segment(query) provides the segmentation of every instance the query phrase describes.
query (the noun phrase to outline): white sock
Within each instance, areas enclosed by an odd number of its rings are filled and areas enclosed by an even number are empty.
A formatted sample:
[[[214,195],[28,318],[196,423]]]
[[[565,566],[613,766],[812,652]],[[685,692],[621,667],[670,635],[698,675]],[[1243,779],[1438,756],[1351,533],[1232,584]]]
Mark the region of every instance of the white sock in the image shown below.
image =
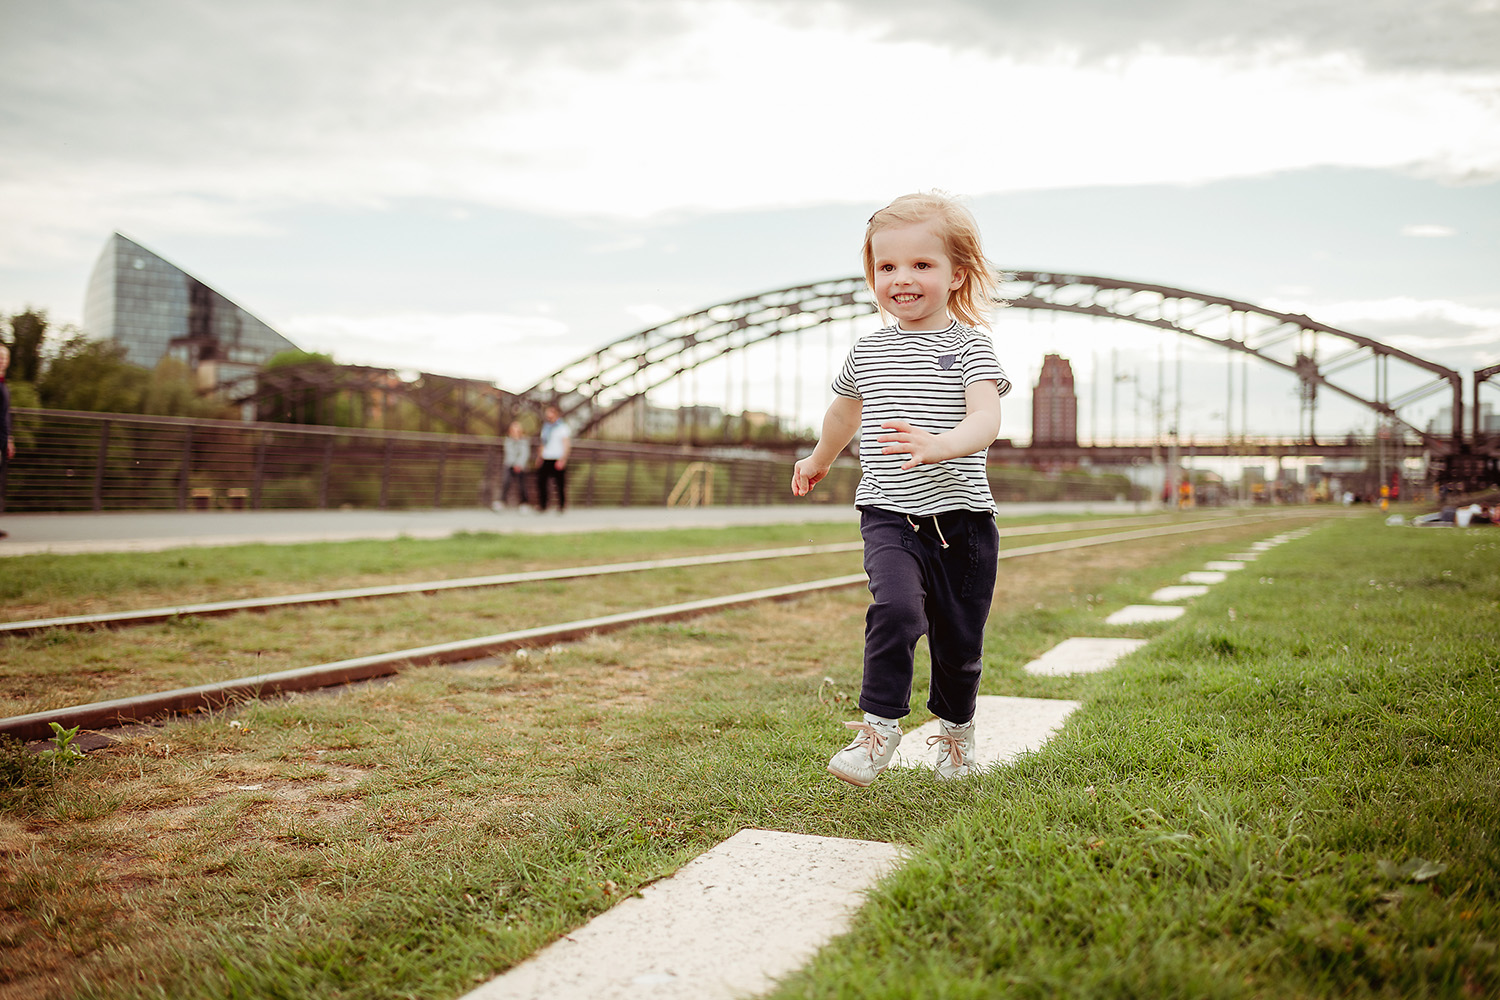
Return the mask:
[[[950,721],[939,719],[942,730],[950,732],[962,730],[966,730],[972,727],[974,723],[972,719],[969,723],[961,725],[949,722]]]
[[[880,717],[867,712],[864,717],[866,722],[889,730],[900,731],[899,720]]]

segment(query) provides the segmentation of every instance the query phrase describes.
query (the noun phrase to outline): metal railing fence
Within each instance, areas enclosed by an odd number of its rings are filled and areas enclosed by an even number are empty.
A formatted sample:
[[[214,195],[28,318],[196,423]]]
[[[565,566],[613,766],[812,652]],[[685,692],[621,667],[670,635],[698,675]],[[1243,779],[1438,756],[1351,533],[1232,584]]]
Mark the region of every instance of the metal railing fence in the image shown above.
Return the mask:
[[[382,509],[457,508],[489,505],[500,493],[503,438],[493,437],[18,408],[14,413],[17,454],[6,470],[0,508],[14,513],[131,510],[374,508]],[[792,458],[777,453],[575,439],[566,477],[570,506],[658,506],[687,501],[729,506],[798,503],[852,504],[860,470],[854,459],[842,458],[811,496],[797,501],[789,491]],[[1109,500],[1136,492],[1122,477],[1095,477],[1081,471],[1047,475],[1027,468],[990,465],[989,478],[996,501]],[[535,503],[536,476],[527,480],[528,501]]]
[[[6,472],[3,508],[15,513],[124,510],[371,508],[387,509],[471,507],[490,504],[499,494],[503,438],[33,409],[15,410],[17,453]],[[724,505],[758,505],[789,502],[790,459],[775,455],[576,439],[567,471],[568,503],[580,506],[666,506],[681,477],[699,462],[711,469],[713,502]],[[814,502],[851,504],[859,470],[847,460],[834,469]],[[535,476],[527,484],[529,499],[535,502]]]

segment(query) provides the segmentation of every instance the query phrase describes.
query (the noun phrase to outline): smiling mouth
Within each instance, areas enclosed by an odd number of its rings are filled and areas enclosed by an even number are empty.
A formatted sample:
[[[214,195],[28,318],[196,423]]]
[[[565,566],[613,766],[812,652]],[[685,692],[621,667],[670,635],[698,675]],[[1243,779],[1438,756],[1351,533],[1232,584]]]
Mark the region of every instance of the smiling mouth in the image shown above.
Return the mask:
[[[917,294],[909,293],[894,295],[892,300],[899,304],[908,304],[917,301],[921,296]]]

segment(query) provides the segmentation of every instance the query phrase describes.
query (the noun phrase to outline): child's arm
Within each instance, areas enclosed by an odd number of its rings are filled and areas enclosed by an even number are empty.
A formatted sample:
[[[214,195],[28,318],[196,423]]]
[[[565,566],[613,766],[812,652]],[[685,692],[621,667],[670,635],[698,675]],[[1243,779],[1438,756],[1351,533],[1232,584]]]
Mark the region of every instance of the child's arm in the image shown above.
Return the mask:
[[[796,463],[790,486],[794,495],[804,496],[826,475],[833,462],[849,443],[860,426],[862,411],[862,400],[836,394],[825,415],[819,440],[811,455]]]
[[[900,468],[909,469],[922,464],[933,464],[986,449],[996,440],[1000,425],[1000,399],[996,380],[979,380],[965,388],[966,417],[950,430],[937,435],[915,427],[905,420],[884,421],[882,428],[892,432],[877,437],[877,442],[883,444],[882,454],[909,453],[912,457]]]

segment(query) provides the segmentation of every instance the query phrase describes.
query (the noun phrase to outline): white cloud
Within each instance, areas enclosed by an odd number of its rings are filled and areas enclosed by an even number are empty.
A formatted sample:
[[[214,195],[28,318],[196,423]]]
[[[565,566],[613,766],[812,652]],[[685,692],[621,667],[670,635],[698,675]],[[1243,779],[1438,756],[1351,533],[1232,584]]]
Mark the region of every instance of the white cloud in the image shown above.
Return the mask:
[[[528,388],[555,370],[558,359],[582,355],[590,346],[571,342],[568,326],[554,319],[493,313],[440,314],[436,313],[409,313],[372,316],[328,315],[295,316],[278,326],[280,331],[304,350],[329,353],[341,364],[359,364],[490,380],[513,392]]]
[[[943,40],[1005,54],[1062,51],[1074,53],[1083,61],[1100,62],[1151,47],[1177,52],[1233,58],[1274,49],[1307,54],[1348,53],[1382,69],[1500,67],[1500,24],[1494,0],[1259,0],[1255,3],[1167,0],[1051,0],[1047,3],[996,4],[993,0],[924,0],[921,18],[909,17],[910,0],[859,0],[858,13],[866,22],[882,22],[889,33]]]
[[[585,248],[585,252],[591,254],[604,255],[629,252],[642,249],[646,246],[646,240],[642,235],[635,234],[625,236],[594,244]]]
[[[1050,47],[1030,55],[889,36],[838,5],[596,3],[574,21],[526,8],[448,3],[418,17],[398,4],[324,10],[272,3],[252,7],[143,5],[109,15],[78,7],[79,33],[69,44],[22,53],[17,90],[0,101],[0,140],[8,151],[0,186],[18,247],[57,246],[60,232],[97,236],[149,216],[156,232],[255,232],[268,214],[305,204],[378,207],[401,198],[426,198],[555,213],[643,217],[657,213],[876,200],[916,187],[940,187],[966,194],[1104,184],[1191,183],[1322,165],[1401,168],[1444,179],[1500,177],[1500,77],[1475,71],[1380,70],[1341,50],[1252,48],[1232,57],[1198,51],[1128,50],[1091,63]]]
[[[1413,224],[1402,227],[1401,232],[1402,236],[1425,238],[1437,238],[1453,236],[1457,234],[1457,230],[1449,226],[1436,224]]]
[[[66,294],[79,299],[88,264],[112,229],[155,243],[182,234],[273,237],[282,225],[318,226],[321,214],[374,220],[410,199],[442,204],[451,215],[493,216],[495,207],[536,215],[687,216],[745,209],[881,202],[906,189],[940,187],[973,197],[992,192],[1204,182],[1330,165],[1396,171],[1453,182],[1500,178],[1500,79],[1495,52],[1467,0],[1267,0],[1263,3],[1084,0],[1002,7],[989,0],[925,0],[920,24],[911,23],[909,0],[726,0],[710,4],[653,0],[576,0],[548,6],[500,0],[261,2],[138,0],[126,6],[58,0],[6,12],[28,43],[14,47],[9,86],[0,96],[0,203],[7,206],[0,275],[7,294],[32,294],[39,264],[71,267]],[[299,317],[275,324],[299,343],[348,361],[490,377],[520,389],[617,333],[620,315],[648,326],[676,314],[674,298],[699,306],[684,252],[664,280],[582,284],[570,297],[534,287],[522,272],[450,307],[508,310],[444,315],[455,285],[413,268],[396,317],[299,297]],[[1409,337],[1471,355],[1495,354],[1493,320],[1442,313],[1401,319],[1350,314],[1350,329]],[[533,261],[539,274],[579,273],[646,246],[644,237],[601,224],[595,244]],[[1304,248],[1314,267],[1274,271],[1285,297],[1305,298],[1291,283],[1321,287],[1344,253],[1335,243]],[[1403,229],[1414,237],[1457,233],[1430,220]],[[1463,219],[1461,212],[1413,205],[1409,217]],[[365,251],[393,230],[358,227]],[[265,255],[276,239],[241,239],[249,255]],[[724,272],[733,271],[734,234],[723,237]],[[1295,309],[1339,325],[1316,301]],[[1439,28],[1467,26],[1452,46]],[[554,296],[556,314],[526,300]],[[1133,344],[1128,331],[1111,334],[1111,345]],[[302,284],[328,294],[312,272]],[[1245,234],[1215,233],[1228,245]]]
[[[1100,66],[963,52],[933,43],[885,41],[818,24],[791,26],[759,18],[742,9],[713,7],[719,16],[701,21],[662,49],[604,76],[571,64],[543,70],[537,103],[474,121],[467,141],[478,151],[464,180],[469,197],[493,201],[516,189],[547,210],[639,215],[688,208],[727,210],[755,206],[885,198],[893,191],[939,186],[967,194],[1101,184],[1197,182],[1326,164],[1410,169],[1447,179],[1500,172],[1500,113],[1487,98],[1500,82],[1489,78],[1463,88],[1439,73],[1377,74],[1350,57],[1338,55],[1247,63],[1149,52]],[[778,53],[778,70],[765,72],[765,52]],[[901,66],[901,74],[874,73],[875,66]],[[919,81],[940,81],[944,98]]]
[[[674,311],[658,304],[642,303],[623,306],[622,311],[638,323],[641,328],[648,328],[660,325],[683,314],[679,311]]]

